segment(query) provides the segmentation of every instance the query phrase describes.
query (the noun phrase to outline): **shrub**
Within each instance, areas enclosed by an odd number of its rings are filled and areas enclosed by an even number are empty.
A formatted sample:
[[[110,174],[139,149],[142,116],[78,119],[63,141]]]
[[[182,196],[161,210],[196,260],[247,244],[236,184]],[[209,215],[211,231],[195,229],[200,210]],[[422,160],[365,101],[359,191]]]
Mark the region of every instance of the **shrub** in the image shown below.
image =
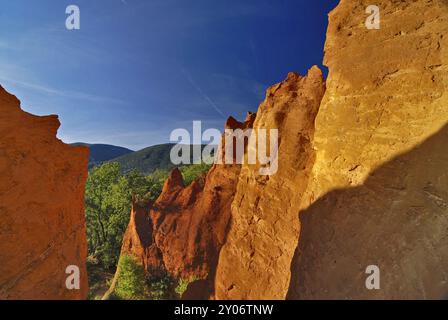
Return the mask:
[[[176,286],[175,291],[181,298],[183,294],[186,290],[187,290],[188,286],[191,281],[190,281],[187,279],[179,279],[179,281],[177,287]]]
[[[114,291],[114,296],[119,299],[136,300],[140,300],[148,298],[148,292],[146,284],[145,274],[143,266],[138,263],[135,258],[129,255],[123,255],[120,259],[118,264],[119,270],[119,274],[116,287]]]
[[[174,293],[174,289],[176,282],[168,275],[160,277],[148,277],[147,280],[148,287],[150,298],[153,300],[164,300],[173,299],[177,298]]]

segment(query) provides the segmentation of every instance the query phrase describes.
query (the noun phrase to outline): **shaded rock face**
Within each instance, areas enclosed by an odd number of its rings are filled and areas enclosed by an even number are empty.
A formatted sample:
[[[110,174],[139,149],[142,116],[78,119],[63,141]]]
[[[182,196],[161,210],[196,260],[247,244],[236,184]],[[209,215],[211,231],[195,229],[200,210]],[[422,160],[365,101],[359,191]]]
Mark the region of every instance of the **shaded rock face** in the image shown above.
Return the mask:
[[[134,201],[132,207],[130,219],[127,229],[124,235],[122,249],[122,253],[129,253],[136,257],[140,260],[147,271],[156,276],[161,276],[164,269],[162,253],[161,252],[154,242],[154,235],[152,223],[148,214],[150,206],[150,204],[141,204]]]
[[[446,151],[448,147],[448,126],[446,126],[411,151],[401,154],[372,171],[367,179],[362,185],[334,190],[321,197],[300,214],[301,228],[299,243],[291,267],[292,278],[288,298],[293,299],[445,299],[448,295],[447,275],[448,271],[448,241],[447,236],[448,220],[447,216],[448,200],[447,186],[448,184]],[[367,290],[365,283],[367,278],[366,269],[370,265],[377,265],[380,271],[380,290]]]
[[[159,276],[167,273],[175,278],[194,279],[205,279],[195,298],[209,298],[212,291],[213,280],[219,252],[225,240],[230,216],[230,206],[234,197],[240,168],[240,164],[214,164],[204,178],[196,180],[188,186],[184,186],[182,175],[178,169],[174,169],[164,184],[162,192],[155,202],[143,205],[134,203],[129,225],[125,234],[121,253],[130,254],[138,258],[151,276]],[[232,118],[227,119],[226,128],[235,129],[246,129],[251,127],[255,118],[254,114],[248,114],[246,121],[241,123]],[[220,155],[225,156],[224,136]]]
[[[56,133],[60,124],[56,116],[41,117],[32,115],[21,110],[19,101],[0,87],[0,268],[0,299],[86,299],[88,290],[86,264],[87,247],[84,208],[84,188],[87,175],[88,149],[84,147],[73,147],[65,144],[56,138]],[[67,290],[65,268],[70,265],[77,265],[80,271],[80,290]]]
[[[331,13],[325,49],[325,62],[330,71],[327,81],[327,90],[317,117],[314,143],[316,150],[316,160],[302,206],[300,239],[291,268],[292,277],[288,298],[295,299],[331,298],[335,299],[356,298],[443,298],[448,294],[448,184],[446,151],[448,140],[446,125],[448,118],[448,37],[448,3],[444,1],[377,1],[381,14],[381,30],[369,30],[364,27],[365,9],[371,3],[367,1],[344,1]],[[380,270],[380,290],[367,290],[365,285],[367,265],[377,265]]]
[[[290,265],[297,243],[299,222],[297,214],[301,197],[307,186],[308,176],[314,161],[314,152],[312,148],[314,129],[314,120],[325,90],[325,85],[321,71],[316,67],[309,69],[308,76],[303,77],[291,72],[286,80],[268,89],[265,101],[260,105],[254,125],[254,129],[278,129],[279,142],[278,151],[278,171],[272,175],[259,175],[260,165],[244,164],[240,172],[235,198],[232,204],[232,217],[230,230],[226,242],[221,251],[215,282],[215,295],[217,299],[282,299],[286,296],[290,279]]]

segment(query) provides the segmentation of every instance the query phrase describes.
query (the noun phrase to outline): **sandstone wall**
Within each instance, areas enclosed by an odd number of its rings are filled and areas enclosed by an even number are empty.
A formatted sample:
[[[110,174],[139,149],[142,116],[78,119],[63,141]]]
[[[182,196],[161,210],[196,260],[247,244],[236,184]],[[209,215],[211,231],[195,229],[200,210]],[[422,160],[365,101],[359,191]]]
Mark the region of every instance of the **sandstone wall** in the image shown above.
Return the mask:
[[[330,69],[325,95],[317,117],[314,145],[317,151],[316,159],[300,217],[302,223],[299,244],[291,267],[293,276],[288,298],[310,299],[317,298],[443,298],[448,292],[448,159],[446,155],[448,140],[446,124],[448,120],[448,2],[439,0],[427,1],[375,1],[380,9],[381,19],[380,30],[369,30],[363,25],[367,15],[364,11],[371,1],[343,1],[331,12],[325,50],[325,63]],[[380,268],[381,290],[367,290],[365,286],[367,265],[376,265]]]
[[[260,165],[243,164],[232,208],[231,225],[226,243],[221,250],[215,283],[216,299],[282,299],[286,296],[290,279],[290,265],[297,243],[299,229],[298,212],[301,197],[307,186],[308,176],[314,161],[314,153],[312,146],[315,117],[325,90],[325,85],[321,71],[313,66],[305,77],[290,72],[286,80],[269,88],[264,102],[260,105],[254,125],[254,129],[279,129],[278,170],[274,175],[259,175]]]
[[[88,150],[83,147],[70,147],[56,138],[56,133],[60,124],[56,116],[38,117],[22,111],[18,100],[0,87],[0,268],[0,299],[86,299],[88,289],[86,267],[87,248],[84,209],[84,187],[87,174]],[[80,290],[68,290],[65,284],[67,275],[65,271],[68,265],[76,265],[80,268],[81,282]]]

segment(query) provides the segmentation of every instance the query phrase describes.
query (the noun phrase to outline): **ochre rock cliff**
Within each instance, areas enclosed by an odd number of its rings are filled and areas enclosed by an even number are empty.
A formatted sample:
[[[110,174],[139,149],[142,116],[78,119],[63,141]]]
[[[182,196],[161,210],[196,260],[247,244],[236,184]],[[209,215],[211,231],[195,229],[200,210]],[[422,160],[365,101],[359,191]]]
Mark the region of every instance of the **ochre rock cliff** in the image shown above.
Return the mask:
[[[88,148],[67,146],[55,137],[59,124],[57,116],[49,116],[41,117],[32,115],[21,110],[19,100],[0,87],[0,268],[0,299],[86,299],[88,290],[86,267],[86,259],[87,251],[84,209],[84,189],[87,172]],[[66,268],[70,265],[77,265],[80,271],[80,290],[68,290],[66,286]]]
[[[448,292],[448,183],[446,150],[448,146],[447,124],[448,118],[448,3],[442,0],[424,1],[375,1],[380,9],[381,21],[380,30],[369,30],[364,26],[365,8],[372,2],[342,0],[336,9],[331,12],[325,50],[325,64],[330,68],[326,92],[316,120],[314,147],[318,151],[300,217],[302,223],[299,244],[291,269],[293,277],[288,298],[310,299],[315,298],[443,298]],[[377,265],[380,270],[380,290],[367,290],[365,284],[367,265]]]
[[[134,202],[130,221],[125,234],[122,247],[121,254],[129,254],[137,258],[151,276],[159,276],[166,273],[175,278],[203,280],[199,293],[195,294],[195,298],[208,298],[213,290],[213,281],[219,252],[225,240],[230,216],[230,208],[235,192],[241,165],[235,163],[231,164],[214,164],[205,177],[192,182],[189,186],[184,186],[182,175],[178,169],[173,170],[164,185],[161,194],[154,203],[140,204]],[[251,127],[255,118],[255,114],[249,113],[245,122],[240,123],[230,116],[226,123],[226,128],[244,130]],[[225,157],[224,136],[220,154]],[[118,270],[115,279],[117,279]]]
[[[232,204],[232,217],[230,230],[226,242],[221,251],[215,283],[216,299],[283,299],[286,295],[290,278],[290,263],[297,245],[298,231],[298,220],[297,209],[300,203],[301,197],[307,186],[308,176],[314,161],[314,152],[312,148],[314,129],[314,120],[325,90],[325,84],[321,71],[313,66],[305,77],[290,72],[286,80],[269,88],[264,102],[260,105],[254,125],[254,134],[260,129],[278,129],[278,171],[271,175],[259,175],[260,164],[253,165],[245,163],[242,167],[234,200]]]

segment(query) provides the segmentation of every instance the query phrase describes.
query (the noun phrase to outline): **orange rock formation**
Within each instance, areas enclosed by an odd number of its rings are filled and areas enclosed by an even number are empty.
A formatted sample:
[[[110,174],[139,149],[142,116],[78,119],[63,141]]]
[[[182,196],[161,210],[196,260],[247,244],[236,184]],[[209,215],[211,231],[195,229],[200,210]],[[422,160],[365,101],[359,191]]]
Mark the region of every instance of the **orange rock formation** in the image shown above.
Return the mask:
[[[230,215],[230,206],[233,200],[240,168],[240,164],[215,164],[203,179],[198,179],[185,188],[181,172],[175,168],[165,182],[161,194],[154,203],[142,204],[134,203],[129,224],[124,237],[122,249],[122,254],[130,254],[138,258],[149,274],[156,276],[166,273],[176,278],[193,279],[202,279],[207,281],[201,283],[200,298],[208,298],[212,292],[213,281],[219,252],[225,241]],[[226,123],[226,128],[237,129],[245,129],[251,127],[256,115],[249,113],[245,122],[241,123],[230,117]],[[223,137],[222,153],[224,157],[225,146]]]
[[[87,176],[88,148],[67,146],[55,137],[60,124],[56,116],[41,117],[32,115],[21,110],[19,100],[0,87],[0,177],[0,254],[0,299],[86,299],[88,290],[86,264],[87,247],[84,208],[84,187]],[[66,268],[70,265],[77,265],[80,271],[80,289],[68,290],[66,286]]]
[[[232,224],[225,244],[221,251],[215,284],[217,299],[280,299],[285,297],[289,285],[291,260],[297,245],[298,223],[297,211],[302,196],[307,186],[308,176],[314,161],[314,152],[312,146],[314,130],[314,120],[325,90],[325,84],[321,71],[316,67],[312,67],[305,78],[290,72],[286,80],[268,89],[265,101],[260,105],[254,125],[254,129],[279,129],[278,170],[274,175],[259,175],[260,165],[244,164],[241,170],[235,197],[232,207]]]

